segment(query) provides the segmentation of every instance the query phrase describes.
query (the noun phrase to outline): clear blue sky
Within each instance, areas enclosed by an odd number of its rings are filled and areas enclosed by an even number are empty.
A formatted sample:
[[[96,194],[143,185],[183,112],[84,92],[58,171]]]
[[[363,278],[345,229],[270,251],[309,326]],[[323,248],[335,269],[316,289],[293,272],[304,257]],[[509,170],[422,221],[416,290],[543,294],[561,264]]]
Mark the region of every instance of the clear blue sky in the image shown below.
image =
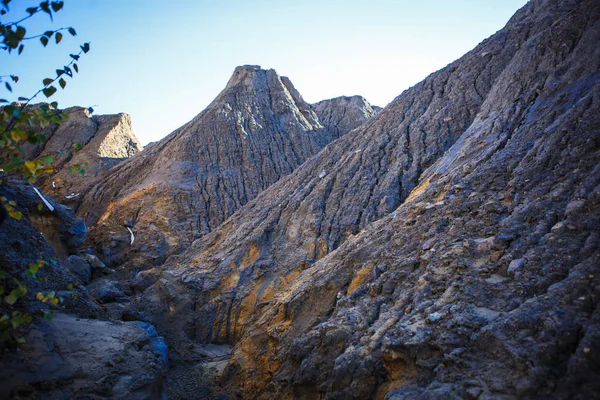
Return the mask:
[[[18,96],[29,96],[39,88],[44,77],[53,77],[53,71],[70,61],[68,54],[77,51],[80,44],[89,40],[92,49],[79,63],[80,73],[52,98],[62,107],[74,105],[91,106],[100,114],[126,112],[132,116],[135,132],[144,144],[162,138],[201,112],[223,88],[236,65],[253,64],[276,69],[280,75],[288,76],[308,102],[344,95],[362,94],[373,104],[384,106],[404,90],[459,57],[502,27],[527,0],[361,0],[296,0],[292,1],[258,0],[250,1],[218,0],[66,0],[64,9],[57,14],[53,23],[44,15],[36,16],[28,26],[31,33],[72,25],[79,32],[76,38],[65,37],[61,43],[44,49],[39,42],[31,41],[21,56],[1,54],[0,75],[17,74],[21,79],[14,88],[15,97],[0,88],[0,97],[14,99]],[[40,1],[13,0],[15,15],[19,6],[36,4]]]

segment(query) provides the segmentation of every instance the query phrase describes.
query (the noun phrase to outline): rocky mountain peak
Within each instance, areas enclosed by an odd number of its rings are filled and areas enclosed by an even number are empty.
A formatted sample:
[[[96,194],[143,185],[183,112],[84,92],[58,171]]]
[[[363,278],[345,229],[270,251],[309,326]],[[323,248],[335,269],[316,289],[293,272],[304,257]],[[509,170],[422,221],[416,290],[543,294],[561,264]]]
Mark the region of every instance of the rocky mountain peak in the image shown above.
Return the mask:
[[[86,217],[88,224],[92,226],[90,236],[98,251],[109,265],[136,264],[156,265],[164,261],[167,256],[178,252],[219,225],[238,209],[282,177],[290,173],[341,134],[330,120],[325,128],[310,104],[306,103],[288,78],[280,77],[275,70],[252,65],[236,67],[225,88],[207,108],[186,124],[110,173],[86,196],[79,212]],[[127,226],[137,233],[135,247],[131,247]]]
[[[247,114],[261,114],[270,109],[276,114],[281,124],[288,124],[287,128],[296,123],[300,124],[299,129],[318,130],[324,127],[319,123],[318,117],[296,89],[289,78],[279,76],[275,69],[263,69],[255,64],[236,67],[224,90],[209,107],[221,107],[223,116],[227,118],[233,118],[237,124],[243,126],[243,122],[253,125],[257,125],[256,116]],[[319,139],[326,136],[326,132],[321,132]]]
[[[38,315],[18,352],[4,346],[0,362],[0,398],[120,398],[369,399],[597,399],[600,392],[598,357],[600,350],[600,60],[600,3],[596,0],[530,0],[502,29],[465,55],[402,93],[380,112],[360,96],[340,97],[308,105],[288,79],[258,66],[239,66],[223,91],[202,113],[167,137],[101,173],[85,195],[77,214],[50,198],[41,209],[38,189],[10,175],[0,187],[0,194],[22,211],[22,218],[0,221],[0,266],[4,274],[16,276],[41,257],[54,263],[39,270],[23,300],[27,312]],[[82,150],[57,161],[66,166],[84,152],[100,156],[100,163],[135,152],[126,116],[90,117],[85,110],[75,109],[69,122],[53,132],[42,151],[63,147],[66,140],[86,142]],[[61,296],[53,322],[43,320],[35,293]],[[8,300],[0,303],[0,312],[7,315],[15,310]]]
[[[325,100],[312,104],[312,108],[316,113],[320,121],[336,138],[344,135],[348,132],[364,123],[375,116],[382,108],[373,106],[363,97],[359,95],[354,96],[342,96]]]
[[[272,69],[267,70],[258,65],[243,65],[235,68],[234,71],[227,84],[225,90],[231,89],[239,86],[254,87],[266,84],[266,79],[267,75],[277,75],[277,73]]]

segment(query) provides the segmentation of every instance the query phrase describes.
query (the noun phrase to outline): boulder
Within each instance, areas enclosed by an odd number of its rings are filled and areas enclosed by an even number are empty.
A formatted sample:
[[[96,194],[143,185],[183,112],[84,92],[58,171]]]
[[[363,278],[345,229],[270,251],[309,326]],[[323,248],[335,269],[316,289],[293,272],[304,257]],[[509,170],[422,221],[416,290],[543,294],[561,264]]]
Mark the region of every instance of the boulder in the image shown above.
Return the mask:
[[[90,280],[92,271],[90,265],[86,260],[81,257],[77,255],[71,255],[63,262],[71,272],[76,276],[86,285]]]
[[[114,301],[117,299],[126,296],[121,285],[116,279],[115,277],[102,277],[93,280],[88,286],[87,284],[87,289],[91,296],[97,299],[103,303],[106,303]]]
[[[26,337],[26,342],[19,351],[4,351],[0,360],[0,398],[21,398],[31,396],[38,398],[100,398],[123,399],[162,399],[162,381],[166,366],[166,347],[148,323],[124,322],[113,322],[80,318],[69,314],[55,313],[51,322],[42,322],[34,327]]]

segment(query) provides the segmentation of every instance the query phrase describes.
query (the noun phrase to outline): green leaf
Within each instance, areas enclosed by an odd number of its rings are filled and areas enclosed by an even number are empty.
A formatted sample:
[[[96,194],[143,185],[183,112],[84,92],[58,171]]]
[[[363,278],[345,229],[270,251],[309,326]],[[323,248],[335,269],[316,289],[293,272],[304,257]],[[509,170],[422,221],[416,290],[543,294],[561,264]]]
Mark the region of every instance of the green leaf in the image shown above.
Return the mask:
[[[15,290],[13,290],[9,295],[5,297],[5,301],[10,305],[13,305],[18,299],[18,291],[15,295]]]
[[[62,77],[59,81],[59,84],[63,90],[66,86],[66,82]]]
[[[30,14],[28,15],[32,15],[34,14],[38,11],[38,7],[30,7],[25,10]]]
[[[49,41],[47,37],[43,36],[41,37],[40,38],[40,42],[44,45],[42,46],[46,47]]]
[[[94,111],[95,110],[91,107],[88,107],[87,109],[90,114],[92,114]]]
[[[18,49],[18,55],[19,55],[23,52],[24,48],[24,45],[21,44]]]
[[[23,337],[19,337],[18,339],[17,337],[17,342],[20,344],[24,344],[26,343],[26,339]]]
[[[19,78],[19,77],[14,75],[10,75],[11,80],[16,83],[18,82]]]
[[[75,62],[73,65],[73,69],[78,73],[79,71],[78,66]]]
[[[72,36],[76,36],[77,34],[74,28],[70,27],[69,26],[68,31]]]
[[[41,211],[43,210],[44,206],[43,204],[38,204],[37,207],[38,211],[42,212]]]
[[[55,40],[56,44],[59,44],[62,39],[63,36],[62,33],[58,32],[55,35]]]
[[[77,61],[77,59],[78,61],[80,57],[79,55],[71,54],[70,53],[70,57]]]
[[[10,84],[7,82],[5,82],[5,86],[8,91],[12,92],[12,88]]]
[[[73,285],[74,284],[70,283],[67,285],[67,289],[69,290],[73,290]]]
[[[28,101],[29,99],[25,97],[18,97],[18,101]]]
[[[52,321],[53,316],[52,315],[50,312],[45,312],[44,314],[44,318],[48,320],[48,321]]]
[[[48,98],[52,96],[57,90],[54,86],[50,86],[44,89],[43,90],[43,94]]]
[[[31,273],[37,273],[40,267],[41,266],[37,263],[33,263],[29,265],[29,270],[33,272]]]
[[[84,44],[80,46],[80,47],[84,53],[85,53],[89,52],[90,48],[90,44],[88,43],[84,43]]]
[[[48,38],[51,38],[54,33],[54,31],[49,30],[45,32],[44,31],[43,35]]]
[[[64,74],[65,71],[60,69],[56,69],[56,71],[57,77],[62,76],[60,75]]]

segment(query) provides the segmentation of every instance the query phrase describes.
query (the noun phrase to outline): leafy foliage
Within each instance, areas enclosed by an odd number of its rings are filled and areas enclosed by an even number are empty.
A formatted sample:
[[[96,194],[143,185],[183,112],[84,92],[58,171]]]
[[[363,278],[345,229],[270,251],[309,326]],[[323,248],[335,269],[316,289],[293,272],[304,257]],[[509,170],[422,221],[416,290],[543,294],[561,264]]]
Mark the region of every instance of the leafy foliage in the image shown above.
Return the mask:
[[[63,66],[55,69],[51,77],[43,79],[40,89],[29,97],[18,97],[18,102],[13,102],[0,98],[0,153],[0,178],[5,174],[19,175],[31,182],[40,176],[54,171],[52,154],[34,158],[27,158],[26,147],[46,142],[45,132],[55,127],[67,119],[69,115],[59,112],[57,102],[46,103],[41,105],[30,105],[35,98],[41,94],[50,99],[59,89],[65,89],[69,80],[79,71],[78,63],[82,55],[90,51],[90,43],[83,43],[77,52],[69,54],[69,62]],[[61,27],[30,35],[26,23],[36,16],[47,15],[52,23],[55,14],[63,9],[64,1],[55,1],[45,0],[26,9],[26,15],[19,20],[6,22],[11,15],[11,0],[0,0],[0,50],[9,56],[20,55],[26,49],[28,44],[38,42],[45,48],[53,42],[56,46],[62,42],[65,34],[76,36],[78,32],[72,27]],[[2,311],[0,318],[0,342],[11,338],[11,330],[15,330],[22,325],[32,321],[32,317],[17,308],[19,302],[27,293],[26,279],[42,280],[37,273],[47,262],[43,260],[38,260],[16,276],[11,276],[5,271],[0,271],[0,307]],[[18,75],[11,73],[0,76],[0,87],[11,93],[20,80]],[[9,216],[17,220],[21,219],[22,215],[14,201],[9,201],[4,197],[0,197],[1,205]],[[36,297],[41,303],[53,306],[58,305],[63,300],[53,291],[37,293]],[[52,315],[47,309],[44,313],[44,318],[51,319]],[[38,210],[43,210],[44,205],[39,205]],[[22,337],[16,342],[23,342]]]
[[[27,292],[27,286],[20,280],[16,277],[12,277],[4,271],[0,271],[0,304],[4,303],[6,306],[2,308],[8,310],[0,316],[0,342],[4,342],[11,338],[11,331],[18,329],[21,325],[30,323],[33,319],[31,315],[14,308],[17,301],[25,296]],[[44,280],[36,274],[47,263],[43,260],[39,260],[34,263],[29,264],[28,268],[23,274],[24,279],[35,279],[39,281]],[[36,298],[44,303],[49,302],[53,307],[64,300],[56,296],[56,292],[48,292],[45,294],[41,292],[37,294]],[[42,312],[46,318],[51,317],[52,314],[47,310]],[[24,343],[24,338],[18,338],[17,343]],[[56,259],[51,261],[56,264]]]

